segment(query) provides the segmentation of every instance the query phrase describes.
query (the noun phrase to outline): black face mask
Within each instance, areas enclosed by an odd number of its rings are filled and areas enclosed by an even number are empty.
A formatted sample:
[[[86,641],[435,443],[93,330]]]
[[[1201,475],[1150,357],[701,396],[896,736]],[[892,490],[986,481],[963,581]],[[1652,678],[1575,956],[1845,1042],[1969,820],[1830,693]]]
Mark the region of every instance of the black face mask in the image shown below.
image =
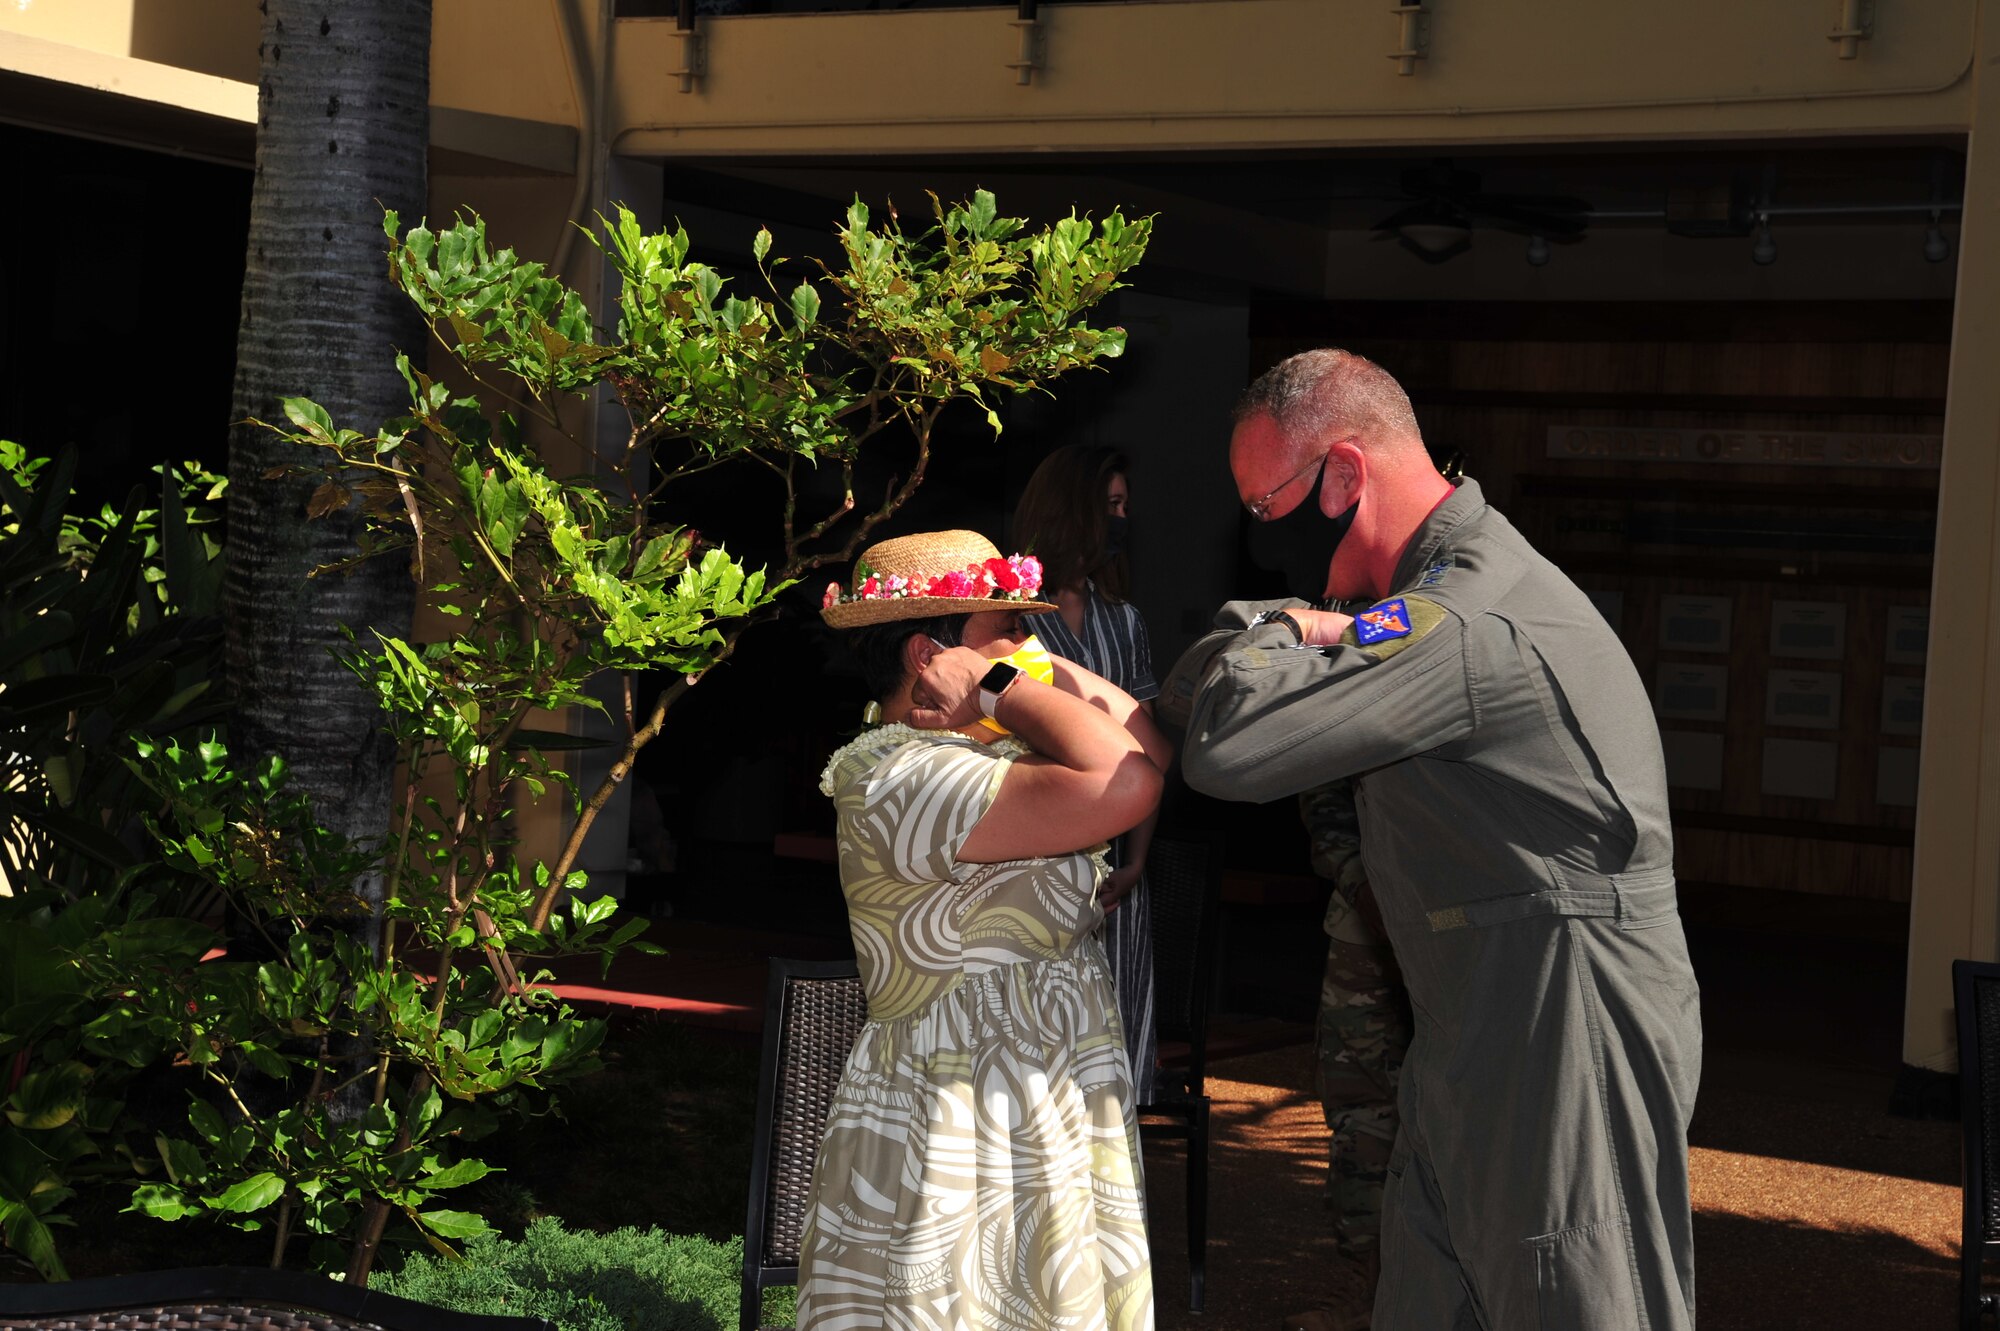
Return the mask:
[[[1282,575],[1287,593],[1317,603],[1323,600],[1332,556],[1354,520],[1359,501],[1331,519],[1320,512],[1320,491],[1324,478],[1324,468],[1307,498],[1281,517],[1265,522],[1252,521],[1248,546],[1254,563]]]
[[[1106,537],[1105,556],[1107,560],[1115,558],[1125,551],[1129,528],[1128,516],[1121,515],[1108,515],[1106,519]]]

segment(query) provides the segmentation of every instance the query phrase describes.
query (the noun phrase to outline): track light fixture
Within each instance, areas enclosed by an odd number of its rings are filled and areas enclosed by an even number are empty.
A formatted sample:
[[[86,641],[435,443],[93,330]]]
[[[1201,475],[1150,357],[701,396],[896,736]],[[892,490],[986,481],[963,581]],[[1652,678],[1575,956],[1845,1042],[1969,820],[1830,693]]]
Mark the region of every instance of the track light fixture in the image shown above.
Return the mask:
[[[1777,256],[1777,249],[1772,235],[1768,215],[1759,214],[1757,236],[1752,248],[1751,255],[1753,262],[1761,266],[1766,266],[1774,263]]]
[[[1941,228],[1938,211],[1934,210],[1931,214],[1931,221],[1923,244],[1923,255],[1928,263],[1943,263],[1950,255],[1950,243]]]

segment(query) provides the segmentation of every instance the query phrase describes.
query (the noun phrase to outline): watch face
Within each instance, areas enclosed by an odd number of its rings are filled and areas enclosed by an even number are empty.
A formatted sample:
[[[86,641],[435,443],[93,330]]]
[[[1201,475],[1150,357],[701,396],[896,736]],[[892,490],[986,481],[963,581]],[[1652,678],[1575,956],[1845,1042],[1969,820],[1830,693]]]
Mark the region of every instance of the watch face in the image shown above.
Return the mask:
[[[1019,668],[1007,662],[995,662],[981,679],[979,687],[983,692],[996,694],[1004,690],[1021,672]]]

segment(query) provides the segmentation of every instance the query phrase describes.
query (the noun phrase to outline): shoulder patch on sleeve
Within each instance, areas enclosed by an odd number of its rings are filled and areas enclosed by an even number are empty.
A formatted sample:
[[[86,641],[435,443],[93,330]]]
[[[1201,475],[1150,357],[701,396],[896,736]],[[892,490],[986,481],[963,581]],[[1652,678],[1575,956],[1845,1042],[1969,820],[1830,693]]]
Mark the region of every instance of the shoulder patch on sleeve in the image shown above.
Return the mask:
[[[1353,618],[1358,645],[1369,646],[1387,640],[1406,637],[1412,633],[1410,614],[1405,599],[1399,597],[1378,603],[1369,609],[1360,612]]]
[[[1356,613],[1353,623],[1342,636],[1342,641],[1380,660],[1395,654],[1429,633],[1448,617],[1447,612],[1436,602],[1424,597],[1409,595],[1383,601]]]

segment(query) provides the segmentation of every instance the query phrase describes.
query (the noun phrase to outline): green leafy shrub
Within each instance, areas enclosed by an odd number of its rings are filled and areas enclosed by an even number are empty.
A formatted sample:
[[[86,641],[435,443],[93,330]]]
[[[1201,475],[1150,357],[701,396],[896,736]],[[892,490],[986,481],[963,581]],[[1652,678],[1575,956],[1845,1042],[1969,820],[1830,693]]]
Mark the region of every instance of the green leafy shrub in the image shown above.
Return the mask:
[[[140,739],[133,767],[161,802],[145,822],[168,866],[208,881],[250,928],[229,954],[147,984],[131,980],[133,1009],[169,1026],[177,1058],[200,1077],[187,1111],[188,1134],[162,1132],[155,1141],[166,1174],[136,1189],[132,1209],[165,1221],[199,1216],[248,1230],[273,1228],[274,1265],[294,1232],[314,1237],[308,1260],[324,1268],[341,1260],[343,1239],[364,1242],[370,1258],[383,1233],[360,1218],[378,1200],[439,1246],[486,1232],[483,1216],[449,1206],[445,1193],[484,1178],[490,1167],[462,1150],[510,1115],[546,1109],[554,1087],[595,1069],[605,1022],[578,1016],[531,971],[499,994],[467,899],[441,885],[460,865],[430,872],[398,862],[387,893],[390,925],[379,955],[356,941],[342,916],[365,910],[348,886],[377,856],[317,824],[307,796],[287,785],[283,761],[274,756],[240,771],[220,743],[157,745]],[[496,933],[525,955],[615,951],[646,925],[637,919],[611,930],[612,901],[576,898],[545,934],[517,930],[525,892],[484,896]],[[350,1085],[366,1088],[358,1114],[342,1098]]]
[[[737,1325],[742,1249],[740,1238],[718,1243],[701,1237],[627,1228],[604,1234],[568,1230],[554,1217],[537,1220],[518,1241],[491,1235],[469,1241],[462,1261],[414,1255],[396,1273],[375,1273],[370,1288],[437,1306],[473,1313],[543,1316],[563,1331],[715,1331]],[[776,1288],[765,1293],[764,1324],[789,1326],[793,1320],[793,1291]]]
[[[212,686],[220,674],[220,545],[211,537],[224,484],[194,463],[158,468],[160,488],[136,487],[121,507],[80,514],[72,490],[81,460],[74,448],[50,459],[0,439],[0,1238],[48,1279],[65,1278],[53,1228],[71,1223],[66,1206],[81,1190],[160,1168],[126,1101],[132,1076],[161,1058],[171,1032],[134,997],[157,990],[167,975],[192,968],[214,937],[192,918],[203,911],[201,888],[148,860],[138,824],[150,795],[127,768],[126,734],[139,726],[163,736],[187,732],[220,714]]]

